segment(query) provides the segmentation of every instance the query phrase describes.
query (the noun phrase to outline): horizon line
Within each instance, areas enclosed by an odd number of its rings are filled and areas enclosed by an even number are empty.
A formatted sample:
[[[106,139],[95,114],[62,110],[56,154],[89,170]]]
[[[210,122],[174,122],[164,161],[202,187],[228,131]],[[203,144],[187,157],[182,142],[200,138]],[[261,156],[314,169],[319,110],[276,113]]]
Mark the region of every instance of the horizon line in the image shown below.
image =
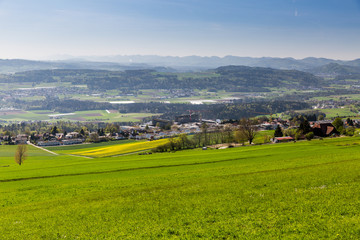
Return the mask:
[[[88,58],[100,58],[123,57],[127,57],[138,56],[143,57],[150,56],[167,58],[165,57],[180,58],[196,57],[205,58],[216,58],[223,59],[227,57],[248,58],[259,59],[266,58],[281,59],[285,59],[302,60],[311,58],[318,59],[325,59],[337,61],[354,61],[360,59],[360,58],[348,59],[342,59],[322,57],[318,57],[310,56],[302,58],[290,57],[275,57],[269,56],[253,57],[249,56],[229,55],[220,56],[218,55],[189,55],[181,56],[177,55],[143,54],[127,54],[121,55],[123,54],[109,55],[95,55],[75,56],[68,54],[59,54],[58,57],[51,56],[47,57],[31,58],[17,58],[19,57],[11,58],[0,58],[0,60],[17,60],[40,61],[61,61],[74,60],[78,59],[79,60],[83,60],[91,62],[97,62],[97,61],[85,59]]]

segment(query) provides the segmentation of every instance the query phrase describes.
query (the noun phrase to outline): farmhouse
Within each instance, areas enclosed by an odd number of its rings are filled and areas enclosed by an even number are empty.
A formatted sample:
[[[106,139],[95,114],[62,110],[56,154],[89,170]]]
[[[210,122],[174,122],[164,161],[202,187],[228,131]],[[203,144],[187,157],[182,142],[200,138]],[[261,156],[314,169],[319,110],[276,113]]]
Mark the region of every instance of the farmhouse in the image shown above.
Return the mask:
[[[56,146],[60,145],[60,142],[58,141],[40,141],[36,144],[39,146]]]
[[[63,140],[62,143],[64,145],[81,144],[83,143],[83,140],[81,139],[70,139],[68,140]]]
[[[332,124],[333,123],[325,122],[318,122],[320,123],[315,123],[312,127],[313,131],[315,136],[326,137],[330,136],[333,134],[339,134],[339,133],[336,129]]]
[[[19,134],[15,139],[15,144],[26,144],[28,139],[28,135],[24,134]]]
[[[70,139],[77,138],[79,137],[79,133],[77,132],[72,132],[68,133],[65,137],[66,139]]]

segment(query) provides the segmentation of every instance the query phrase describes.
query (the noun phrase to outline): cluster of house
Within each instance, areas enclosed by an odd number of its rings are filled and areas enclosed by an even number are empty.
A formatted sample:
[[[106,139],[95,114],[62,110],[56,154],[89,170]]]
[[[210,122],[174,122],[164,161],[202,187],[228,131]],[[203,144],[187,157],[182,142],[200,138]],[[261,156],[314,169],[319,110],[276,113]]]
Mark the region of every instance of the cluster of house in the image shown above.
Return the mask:
[[[30,140],[40,146],[53,146],[77,144],[83,143],[87,137],[93,142],[99,142],[103,141],[128,139],[143,140],[143,139],[152,140],[169,137],[183,133],[191,135],[202,131],[202,124],[206,123],[208,132],[218,131],[220,129],[226,124],[235,131],[237,122],[230,123],[223,123],[219,120],[215,121],[202,119],[198,114],[192,114],[190,115],[181,115],[176,118],[176,122],[165,120],[155,119],[151,122],[146,123],[142,125],[132,126],[122,126],[120,132],[108,133],[98,136],[100,135],[96,132],[89,133],[86,137],[77,132],[70,132],[65,135],[62,133],[56,133],[55,135],[48,133],[40,134],[36,134],[31,137],[25,134],[20,134],[15,137],[7,136],[0,136],[0,145],[2,141],[11,142],[15,144],[24,144]],[[326,137],[339,134],[330,121],[309,122],[315,136],[322,137]],[[279,118],[275,118],[270,122],[264,122],[258,125],[258,130],[274,130],[279,125],[282,129],[295,128],[289,120],[283,120]],[[291,137],[278,137],[273,139],[274,142],[283,142],[296,140]],[[353,125],[360,127],[360,121],[353,120]],[[164,130],[163,126],[171,125],[170,129]]]
[[[36,140],[37,145],[40,146],[53,146],[66,145],[79,144],[84,142],[84,138],[78,133],[76,132],[72,132],[65,135],[65,137],[63,133],[58,133],[55,135],[48,133],[40,134],[36,134],[32,136],[30,136],[26,134],[20,134],[15,137],[10,136],[6,135],[4,136],[0,136],[0,144],[3,142],[11,143],[16,145],[21,144],[25,144],[29,141],[32,140]]]
[[[0,137],[0,144],[2,144],[2,142],[11,142],[15,144],[26,144],[28,140],[28,135],[24,134],[20,134],[15,137],[7,135],[1,136]]]
[[[336,136],[340,134],[336,129],[331,122],[327,121],[319,121],[317,122],[311,122],[310,124],[312,131],[314,134],[314,136],[321,137],[325,137]],[[274,137],[273,140],[274,143],[284,142],[295,141],[295,138],[294,138],[290,136],[286,136],[284,137]]]

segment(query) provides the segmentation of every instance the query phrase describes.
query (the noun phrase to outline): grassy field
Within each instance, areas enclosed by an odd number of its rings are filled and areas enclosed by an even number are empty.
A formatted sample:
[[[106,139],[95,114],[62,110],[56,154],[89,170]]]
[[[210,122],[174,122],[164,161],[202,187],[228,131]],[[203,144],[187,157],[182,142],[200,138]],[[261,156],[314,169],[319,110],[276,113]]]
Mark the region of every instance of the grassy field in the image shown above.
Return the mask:
[[[343,107],[345,108],[329,109],[320,109],[320,111],[326,114],[326,118],[334,118],[339,116],[344,117],[356,117],[358,114],[351,112],[349,107]]]
[[[359,116],[360,115],[349,110],[352,108],[354,109],[354,107],[350,106],[344,106],[344,108],[340,108],[322,109],[315,109],[318,111],[326,114],[326,119],[333,119],[337,117],[342,117],[346,118],[347,117],[354,118]],[[273,114],[272,117],[278,117],[287,119],[291,117],[291,116],[284,113],[280,113],[276,114]],[[301,113],[305,113],[310,112],[315,110],[313,109],[307,109],[303,110],[298,110],[294,112]],[[264,116],[271,117],[268,115],[260,115],[257,117]]]
[[[17,166],[13,160],[14,146],[0,146],[0,167],[0,178],[0,231],[1,239],[199,239],[358,239],[360,235],[360,218],[359,214],[360,200],[360,138],[338,138],[332,139],[281,144],[243,147],[220,150],[192,150],[179,152],[147,155],[132,155],[91,159],[61,155],[55,156],[30,147],[29,156],[22,166]]]
[[[343,108],[321,109],[316,109],[319,111],[326,114],[326,119],[332,119],[340,116],[341,117],[355,117],[359,114],[357,114],[351,111],[349,106],[347,106]],[[304,113],[309,111],[313,111],[310,109],[306,109],[308,110],[301,110],[295,112]]]

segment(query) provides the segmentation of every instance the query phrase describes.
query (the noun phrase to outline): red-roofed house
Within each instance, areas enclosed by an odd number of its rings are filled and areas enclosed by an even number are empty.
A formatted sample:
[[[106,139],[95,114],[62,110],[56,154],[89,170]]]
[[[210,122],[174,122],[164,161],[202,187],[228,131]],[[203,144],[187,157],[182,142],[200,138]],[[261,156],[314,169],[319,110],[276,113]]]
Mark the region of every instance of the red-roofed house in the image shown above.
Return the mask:
[[[336,129],[332,124],[333,123],[315,123],[312,128],[315,136],[326,137],[330,136],[334,134],[339,134],[339,133]]]

